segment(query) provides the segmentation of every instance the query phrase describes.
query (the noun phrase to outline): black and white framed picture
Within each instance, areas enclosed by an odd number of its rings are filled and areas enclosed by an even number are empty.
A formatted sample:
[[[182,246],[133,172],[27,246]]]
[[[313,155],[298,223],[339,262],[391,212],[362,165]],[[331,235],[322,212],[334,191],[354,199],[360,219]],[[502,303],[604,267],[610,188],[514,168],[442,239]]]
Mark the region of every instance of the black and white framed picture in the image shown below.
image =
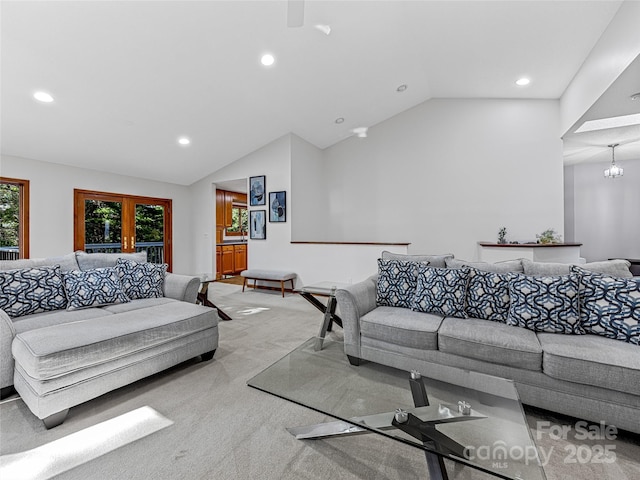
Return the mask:
[[[286,191],[281,191],[277,192],[269,192],[269,222],[286,222]]]
[[[266,210],[250,210],[250,239],[266,239]]]
[[[258,176],[250,177],[249,183],[250,206],[255,206],[266,205],[266,176]]]

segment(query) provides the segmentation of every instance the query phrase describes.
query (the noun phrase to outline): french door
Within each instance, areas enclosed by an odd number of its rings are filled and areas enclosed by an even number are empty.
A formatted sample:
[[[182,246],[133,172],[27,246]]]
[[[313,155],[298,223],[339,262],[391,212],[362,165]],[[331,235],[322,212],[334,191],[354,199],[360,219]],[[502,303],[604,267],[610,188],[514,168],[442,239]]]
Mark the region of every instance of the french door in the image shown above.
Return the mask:
[[[148,261],[154,263],[168,263],[170,272],[172,268],[172,232],[171,199],[164,199],[82,190],[74,189],[74,250],[83,250],[89,253],[96,252],[110,253],[147,251]]]

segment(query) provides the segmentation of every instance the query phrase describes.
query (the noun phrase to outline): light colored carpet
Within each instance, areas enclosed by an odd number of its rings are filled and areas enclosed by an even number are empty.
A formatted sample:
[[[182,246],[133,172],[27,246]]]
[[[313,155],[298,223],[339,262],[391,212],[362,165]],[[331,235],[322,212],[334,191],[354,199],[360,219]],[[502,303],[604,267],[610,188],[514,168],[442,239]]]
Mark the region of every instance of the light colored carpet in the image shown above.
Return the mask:
[[[208,362],[191,361],[71,409],[67,421],[58,427],[48,431],[31,413],[20,399],[10,399],[0,404],[0,453],[5,456],[37,448],[142,407],[149,406],[174,423],[60,474],[59,479],[284,479],[415,479],[427,477],[424,455],[419,450],[376,435],[368,435],[336,439],[297,441],[283,427],[316,423],[330,419],[318,413],[246,386],[247,380],[317,333],[323,316],[300,296],[262,290],[242,292],[239,286],[215,282],[209,288],[211,300],[235,320],[220,323],[220,345],[213,360]],[[574,431],[566,440],[552,438],[545,429],[536,441],[540,449],[551,454],[550,463],[545,468],[548,479],[584,479],[589,478],[627,480],[640,478],[640,442],[637,436],[625,435],[613,440],[576,440]],[[527,417],[535,438],[538,422],[573,425],[575,420],[528,408]],[[483,479],[492,477],[468,468],[455,468],[449,462],[451,479]],[[594,453],[603,445],[612,445],[614,455],[600,458],[604,463],[593,462]],[[338,328],[334,335],[341,336]],[[572,457],[573,450],[580,454]]]

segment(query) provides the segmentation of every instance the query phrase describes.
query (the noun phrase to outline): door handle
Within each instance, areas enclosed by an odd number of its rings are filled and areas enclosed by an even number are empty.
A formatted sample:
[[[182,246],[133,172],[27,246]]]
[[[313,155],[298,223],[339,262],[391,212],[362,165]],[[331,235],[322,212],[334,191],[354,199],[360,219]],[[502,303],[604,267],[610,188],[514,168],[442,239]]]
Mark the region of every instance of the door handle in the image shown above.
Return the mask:
[[[124,250],[126,251],[128,248],[127,238],[125,235],[124,240]]]
[[[135,237],[133,236],[131,236],[131,248],[134,249],[135,249]]]

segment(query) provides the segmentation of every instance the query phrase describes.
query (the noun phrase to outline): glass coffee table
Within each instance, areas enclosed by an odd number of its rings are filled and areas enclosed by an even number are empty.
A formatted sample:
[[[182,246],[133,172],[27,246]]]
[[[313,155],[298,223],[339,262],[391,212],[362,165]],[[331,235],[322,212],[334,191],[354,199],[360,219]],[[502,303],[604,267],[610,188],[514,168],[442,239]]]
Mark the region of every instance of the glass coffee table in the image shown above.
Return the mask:
[[[316,349],[316,338],[312,338],[247,382],[252,387],[334,417],[338,421],[286,429],[300,439],[323,438],[339,435],[377,434],[424,450],[430,480],[448,479],[444,458],[446,458],[503,479],[542,480],[546,479],[513,381],[450,367],[457,384],[444,382],[429,378],[429,372],[407,372],[371,362],[364,362],[359,366],[349,365],[342,342],[327,338],[321,351]]]

